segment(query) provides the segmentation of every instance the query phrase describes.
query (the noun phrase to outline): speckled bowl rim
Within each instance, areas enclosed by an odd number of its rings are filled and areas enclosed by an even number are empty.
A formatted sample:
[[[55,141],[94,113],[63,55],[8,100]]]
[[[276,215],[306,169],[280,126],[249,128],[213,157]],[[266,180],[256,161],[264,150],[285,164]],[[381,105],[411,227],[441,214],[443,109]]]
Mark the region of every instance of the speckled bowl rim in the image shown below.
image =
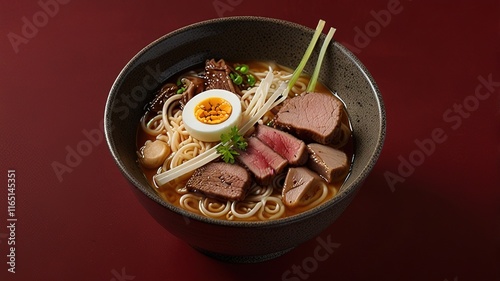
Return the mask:
[[[300,29],[307,33],[315,30],[296,23],[280,19],[256,16],[234,16],[229,17],[205,20],[185,26],[166,34],[151,42],[137,53],[123,68],[115,80],[109,94],[106,105],[105,112],[105,134],[107,143],[115,162],[124,176],[137,188],[148,197],[167,209],[187,218],[215,225],[230,227],[245,227],[249,228],[270,227],[302,221],[321,213],[339,203],[357,190],[357,186],[361,185],[372,169],[379,157],[382,149],[385,138],[386,124],[386,115],[382,97],[377,85],[372,76],[367,69],[352,52],[336,41],[332,40],[333,44],[345,55],[353,61],[356,66],[363,74],[370,85],[372,92],[376,94],[377,108],[380,113],[379,119],[380,123],[380,134],[377,141],[376,147],[368,162],[360,173],[358,177],[353,180],[350,186],[344,187],[331,199],[311,209],[295,215],[288,217],[265,221],[231,221],[206,217],[185,210],[165,201],[155,194],[150,186],[145,187],[127,172],[127,168],[119,158],[115,147],[112,143],[111,134],[111,127],[107,122],[109,119],[111,102],[117,94],[115,90],[119,81],[125,78],[131,67],[135,66],[137,61],[152,48],[158,44],[178,34],[207,25],[215,23],[227,23],[237,21],[261,21],[286,25],[292,28]],[[148,190],[155,195],[150,194]]]

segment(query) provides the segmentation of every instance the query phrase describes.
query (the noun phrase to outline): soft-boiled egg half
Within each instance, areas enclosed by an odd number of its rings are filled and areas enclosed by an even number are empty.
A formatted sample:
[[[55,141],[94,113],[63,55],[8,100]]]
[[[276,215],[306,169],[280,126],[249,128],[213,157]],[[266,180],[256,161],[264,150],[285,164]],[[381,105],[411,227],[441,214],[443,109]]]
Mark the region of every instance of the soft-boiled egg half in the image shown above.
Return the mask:
[[[211,89],[198,94],[191,98],[184,107],[182,114],[182,118],[186,129],[189,134],[200,141],[211,142],[220,141],[220,135],[229,132],[231,127],[238,126],[241,119],[242,108],[239,96],[229,91],[220,89]]]

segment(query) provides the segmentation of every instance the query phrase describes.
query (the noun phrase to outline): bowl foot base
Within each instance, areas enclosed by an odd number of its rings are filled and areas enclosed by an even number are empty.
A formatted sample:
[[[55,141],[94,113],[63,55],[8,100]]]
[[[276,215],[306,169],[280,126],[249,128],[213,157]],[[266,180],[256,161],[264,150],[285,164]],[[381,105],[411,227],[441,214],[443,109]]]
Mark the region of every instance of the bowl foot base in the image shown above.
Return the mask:
[[[193,246],[194,249],[207,256],[214,259],[225,262],[232,263],[258,263],[277,258],[281,256],[294,249],[294,247],[284,250],[272,253],[260,255],[240,256],[236,256],[217,253],[202,249]]]

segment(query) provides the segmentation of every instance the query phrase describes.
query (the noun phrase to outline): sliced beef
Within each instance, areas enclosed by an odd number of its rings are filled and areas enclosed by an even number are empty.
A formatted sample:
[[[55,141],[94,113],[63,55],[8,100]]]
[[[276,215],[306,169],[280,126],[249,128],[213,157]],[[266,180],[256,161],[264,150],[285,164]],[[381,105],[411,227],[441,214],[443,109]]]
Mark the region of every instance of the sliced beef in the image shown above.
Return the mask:
[[[167,99],[176,94],[177,90],[178,90],[178,86],[172,83],[168,83],[164,85],[163,85],[161,89],[158,92],[155,97],[147,106],[147,110],[155,113],[162,110],[164,104]]]
[[[225,200],[238,201],[243,200],[245,197],[247,192],[251,185],[251,176],[246,169],[238,165],[221,162],[212,162],[202,167],[198,168],[187,182],[186,186],[187,190],[200,192],[206,195],[206,196]]]
[[[324,145],[316,143],[307,144],[307,148],[309,152],[309,159],[307,165],[310,169],[316,172],[329,183],[338,180],[342,178],[348,173],[349,169],[349,160],[347,156],[343,151]]]
[[[320,188],[325,184],[323,180],[314,172],[305,167],[291,167],[288,171],[282,192],[282,200],[284,204],[290,207],[294,207],[310,203]]]
[[[187,77],[183,77],[181,81],[186,84],[186,89],[182,94],[182,98],[180,101],[181,108],[182,108],[186,105],[188,101],[196,95],[204,91],[205,86],[204,85],[205,80],[203,78],[195,76],[185,76]]]
[[[301,140],[286,132],[264,125],[258,125],[257,130],[255,136],[264,143],[288,161],[290,165],[295,166],[300,166],[305,164],[308,158],[308,154],[307,152],[305,143]]]
[[[307,142],[312,141],[324,144],[329,144],[338,140],[341,134],[341,120],[343,109],[343,103],[333,95],[329,94],[311,92],[292,98],[281,107],[274,120],[274,127],[291,133]]]
[[[212,59],[206,61],[205,65],[206,85],[206,90],[215,89],[222,89],[230,91],[238,95],[238,89],[234,85],[230,77],[231,70],[222,58],[218,62]]]
[[[248,145],[246,151],[239,151],[239,155],[235,158],[250,170],[254,174],[256,182],[262,185],[266,185],[270,184],[273,176],[282,172],[287,165],[287,160],[282,157],[254,136],[247,139]]]

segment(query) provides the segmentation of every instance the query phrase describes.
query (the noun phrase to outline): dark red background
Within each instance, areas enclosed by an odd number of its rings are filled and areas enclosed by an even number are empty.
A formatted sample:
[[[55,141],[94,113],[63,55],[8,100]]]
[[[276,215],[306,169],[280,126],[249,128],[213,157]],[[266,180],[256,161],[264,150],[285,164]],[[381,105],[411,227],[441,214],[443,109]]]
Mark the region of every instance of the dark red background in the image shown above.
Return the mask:
[[[498,1],[448,1],[443,4],[432,1],[403,0],[357,1],[263,1],[259,0],[161,1],[68,1],[52,7],[52,15],[48,15],[37,1],[2,1],[0,5],[0,126],[1,130],[0,209],[0,280],[287,280],[305,280],[500,280],[500,213],[499,170],[500,79],[499,64],[500,10]],[[387,138],[379,161],[355,199],[339,220],[317,237],[341,244],[324,262],[311,263],[318,242],[313,239],[280,258],[260,264],[240,265],[222,263],[203,256],[161,228],[139,204],[115,165],[104,140],[98,138],[87,155],[59,180],[51,165],[55,162],[64,164],[68,149],[76,149],[86,138],[85,131],[99,134],[108,91],[122,67],[144,46],[161,36],[185,25],[208,19],[236,15],[256,15],[289,20],[314,28],[320,18],[337,28],[336,40],[350,47],[370,71],[380,88],[387,109]],[[16,169],[16,274],[8,273],[7,169]],[[479,93],[487,96],[482,100],[473,97],[481,77],[494,82],[489,91],[484,86]],[[393,4],[391,17],[380,24],[374,20]],[[303,264],[310,270],[302,275],[284,273]],[[435,130],[443,133],[435,147],[429,144]],[[400,170],[404,161],[413,161],[414,170]],[[418,146],[419,142],[428,143],[426,156]],[[13,34],[24,38],[23,43],[12,43]],[[29,34],[26,21],[39,26]],[[388,181],[388,175],[401,177]],[[222,10],[215,7],[221,4],[227,5]],[[457,110],[464,103],[464,112]]]

